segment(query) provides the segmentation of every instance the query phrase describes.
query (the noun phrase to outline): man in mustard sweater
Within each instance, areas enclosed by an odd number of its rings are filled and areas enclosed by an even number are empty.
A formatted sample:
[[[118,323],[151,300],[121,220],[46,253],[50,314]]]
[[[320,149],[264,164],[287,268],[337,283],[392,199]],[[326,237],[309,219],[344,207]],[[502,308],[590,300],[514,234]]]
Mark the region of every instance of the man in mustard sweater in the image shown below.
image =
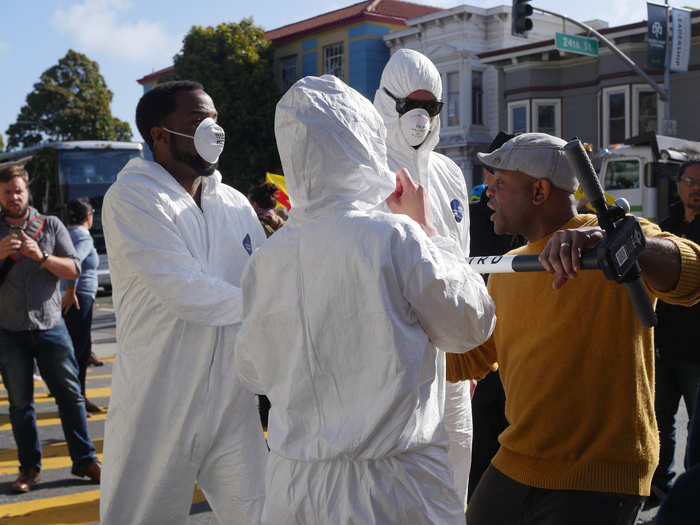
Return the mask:
[[[480,379],[497,366],[506,392],[506,416],[510,426],[499,436],[500,448],[470,500],[467,516],[468,525],[531,524],[633,524],[649,490],[660,448],[654,413],[654,360],[652,330],[643,328],[636,317],[625,287],[605,279],[601,271],[580,271],[580,250],[594,247],[603,236],[594,215],[577,215],[573,195],[578,185],[562,148],[566,141],[545,134],[529,133],[516,136],[491,154],[478,154],[482,162],[494,170],[487,183],[495,233],[522,234],[529,243],[510,254],[540,254],[541,263],[554,277],[544,272],[492,275],[487,285],[497,307],[498,322],[492,336],[483,346],[461,355],[448,354],[448,380]],[[660,230],[655,224],[641,220],[647,246],[639,258],[645,284],[654,303],[658,297],[669,303],[691,305],[700,300],[700,246]]]

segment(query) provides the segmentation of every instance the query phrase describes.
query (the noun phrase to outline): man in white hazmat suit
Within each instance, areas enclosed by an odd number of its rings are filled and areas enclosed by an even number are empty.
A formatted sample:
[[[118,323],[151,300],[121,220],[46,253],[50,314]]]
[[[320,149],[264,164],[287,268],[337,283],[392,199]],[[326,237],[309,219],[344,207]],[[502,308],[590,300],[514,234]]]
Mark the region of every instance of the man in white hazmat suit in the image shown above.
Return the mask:
[[[243,302],[239,282],[243,268],[253,251],[266,237],[253,209],[243,195],[223,183],[215,165],[224,144],[224,131],[217,125],[215,105],[197,82],[181,81],[158,85],[141,98],[135,115],[140,132],[153,153],[155,163],[138,158],[129,161],[103,199],[103,222],[110,265],[117,325],[118,352],[114,367],[110,407],[106,423],[100,509],[102,525],[187,524],[195,480],[203,491],[220,524],[257,524],[264,499],[263,470],[267,453],[254,396],[241,387],[233,368],[233,350]]]
[[[432,214],[436,229],[441,236],[450,237],[460,246],[466,257],[469,253],[469,219],[468,194],[464,177],[460,168],[449,158],[433,151],[439,140],[442,87],[440,74],[435,66],[427,57],[416,51],[408,49],[402,49],[394,53],[385,67],[380,80],[380,86],[375,95],[374,104],[382,117],[387,129],[387,151],[390,170],[406,168],[414,179],[427,189],[432,207]],[[445,420],[450,444],[449,454],[458,494],[466,506],[472,443],[472,420],[469,382],[446,383]]]
[[[451,238],[435,235],[424,190],[402,170],[395,178],[386,165],[385,129],[378,113],[368,100],[333,76],[303,78],[290,88],[277,105],[274,130],[293,207],[288,222],[252,258],[242,277],[243,319],[236,347],[236,368],[247,388],[271,398],[268,441],[271,450],[266,469],[266,497],[262,520],[265,525],[358,524],[464,524],[464,510],[455,491],[447,453],[447,435],[442,422],[445,378],[445,356],[435,348],[463,353],[490,334],[495,323],[494,307],[480,276],[469,267],[459,246]],[[393,212],[409,214],[390,214],[378,209],[385,199]]]

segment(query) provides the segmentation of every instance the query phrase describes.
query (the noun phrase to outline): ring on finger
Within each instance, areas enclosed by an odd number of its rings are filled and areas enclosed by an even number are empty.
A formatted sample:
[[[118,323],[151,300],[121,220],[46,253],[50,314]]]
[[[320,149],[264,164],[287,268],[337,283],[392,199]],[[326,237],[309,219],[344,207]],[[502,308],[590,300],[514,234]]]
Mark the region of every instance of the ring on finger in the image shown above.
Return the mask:
[[[560,249],[569,248],[570,248],[570,243],[566,241],[560,243]]]

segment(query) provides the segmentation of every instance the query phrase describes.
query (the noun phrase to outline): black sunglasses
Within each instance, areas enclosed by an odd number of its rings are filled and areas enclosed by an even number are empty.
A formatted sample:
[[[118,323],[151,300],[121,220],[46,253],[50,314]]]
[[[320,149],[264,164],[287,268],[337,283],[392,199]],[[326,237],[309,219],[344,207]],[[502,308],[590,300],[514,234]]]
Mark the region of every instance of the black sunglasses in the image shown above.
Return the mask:
[[[445,102],[434,100],[418,100],[410,98],[399,98],[390,93],[386,88],[383,88],[384,92],[396,102],[396,111],[401,115],[402,115],[413,109],[420,108],[426,110],[431,117],[437,116],[440,112]]]

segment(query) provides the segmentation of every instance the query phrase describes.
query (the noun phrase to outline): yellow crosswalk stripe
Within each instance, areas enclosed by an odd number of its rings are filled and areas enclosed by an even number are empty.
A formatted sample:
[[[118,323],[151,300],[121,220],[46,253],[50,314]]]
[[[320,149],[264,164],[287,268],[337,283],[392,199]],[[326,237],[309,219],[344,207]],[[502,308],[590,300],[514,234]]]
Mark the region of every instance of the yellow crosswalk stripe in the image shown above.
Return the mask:
[[[111,378],[113,374],[99,374],[100,370],[93,368],[89,368],[86,375],[86,380],[98,379],[102,379]],[[35,388],[45,388],[45,384],[42,380],[37,380],[33,382]],[[113,362],[116,356],[117,355],[111,355],[100,360],[108,362]],[[0,392],[6,392],[5,387],[0,380]]]
[[[73,494],[0,505],[0,524],[17,525],[73,525],[93,523],[99,521],[99,489],[95,490],[90,490]]]
[[[104,379],[113,377],[112,376],[112,374],[106,374],[94,375],[88,372],[86,376],[86,380]]]
[[[53,411],[51,412],[42,412],[36,414],[38,427],[42,427],[56,425],[60,425],[61,421],[57,411]],[[9,415],[0,415],[0,431],[8,431],[12,429]],[[101,421],[106,419],[106,413],[98,413],[96,414],[92,414],[90,418],[88,418],[88,422],[97,421]]]
[[[39,380],[36,380],[33,382],[35,390],[38,389],[45,388],[45,384],[44,382]],[[6,394],[6,389],[3,384],[3,386],[0,386],[0,392],[2,392]]]
[[[99,522],[99,490],[89,490],[73,494],[32,500],[15,503],[0,505],[0,525],[79,525]],[[193,495],[192,504],[205,502],[204,494],[197,487]]]
[[[65,442],[61,442],[42,446],[42,470],[68,468],[72,466],[72,462]],[[18,462],[16,449],[0,449],[0,476],[17,473],[19,464]],[[101,459],[104,439],[102,438],[92,439],[100,459]]]
[[[104,379],[111,378],[112,374],[95,375],[91,375],[88,373],[86,377],[86,381],[90,381],[100,379]],[[40,390],[46,388],[44,381],[34,381],[35,392],[38,388]],[[6,390],[4,386],[0,386],[0,392],[5,394],[6,398]]]
[[[110,387],[100,388],[86,389],[86,397],[92,400],[96,398],[109,397],[110,395]],[[48,396],[48,393],[37,393],[35,396],[35,403],[42,403],[55,402],[54,398]],[[0,396],[0,406],[9,406],[8,396]]]

